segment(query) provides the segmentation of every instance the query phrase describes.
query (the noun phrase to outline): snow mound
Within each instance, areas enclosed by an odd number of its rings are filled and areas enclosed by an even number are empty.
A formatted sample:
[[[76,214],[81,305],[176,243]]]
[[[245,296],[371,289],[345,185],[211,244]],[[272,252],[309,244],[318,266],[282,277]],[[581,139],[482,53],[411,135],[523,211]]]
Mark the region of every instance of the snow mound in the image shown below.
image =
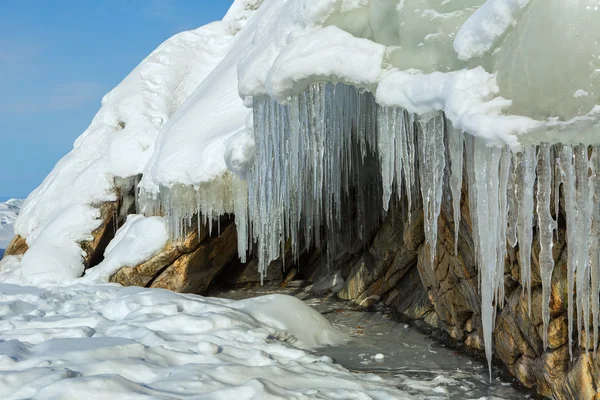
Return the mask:
[[[336,333],[330,323],[299,300],[285,296],[271,296],[238,302],[234,301],[179,294],[161,290],[136,288],[123,288],[111,285],[88,286],[84,285],[42,289],[0,283],[0,337],[0,391],[5,399],[30,398],[54,398],[59,399],[82,398],[142,398],[279,399],[410,399],[408,392],[394,387],[399,382],[385,381],[377,376],[351,373],[333,362],[331,358],[296,348],[290,342],[307,344],[311,348],[328,344],[336,337],[323,337],[322,332]],[[284,310],[284,306],[291,306],[291,315],[285,316],[283,312],[273,313],[275,309]]]

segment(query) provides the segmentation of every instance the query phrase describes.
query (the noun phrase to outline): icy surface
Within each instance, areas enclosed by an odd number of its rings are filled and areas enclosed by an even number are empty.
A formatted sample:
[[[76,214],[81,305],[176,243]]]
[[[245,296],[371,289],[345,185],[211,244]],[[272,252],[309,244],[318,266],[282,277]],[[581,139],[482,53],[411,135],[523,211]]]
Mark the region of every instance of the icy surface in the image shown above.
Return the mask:
[[[344,336],[316,311],[292,297],[277,295],[237,301],[178,294],[161,290],[119,287],[111,285],[52,287],[44,289],[0,283],[0,335],[3,340],[0,344],[0,391],[5,399],[30,398],[138,398],[283,399],[409,399],[422,397],[415,395],[411,383],[392,378],[383,379],[371,374],[351,373],[328,357],[300,349],[294,345],[313,348],[336,343]]]

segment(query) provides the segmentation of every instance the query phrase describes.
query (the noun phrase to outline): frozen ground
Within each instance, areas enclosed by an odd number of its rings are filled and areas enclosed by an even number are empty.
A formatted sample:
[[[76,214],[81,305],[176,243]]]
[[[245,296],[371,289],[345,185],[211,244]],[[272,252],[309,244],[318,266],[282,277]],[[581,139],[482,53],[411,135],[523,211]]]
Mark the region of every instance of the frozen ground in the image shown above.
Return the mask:
[[[23,201],[19,199],[11,199],[5,202],[0,202],[0,257],[2,257],[4,251],[12,239],[14,235],[13,225],[16,220]]]
[[[136,399],[140,398],[179,399],[446,399],[454,386],[466,385],[466,380],[455,375],[437,376],[423,374],[419,377],[386,373],[386,377],[349,371],[325,354],[338,357],[349,347],[310,350],[349,339],[343,321],[336,321],[346,332],[333,327],[322,315],[292,296],[273,295],[238,301],[139,288],[125,288],[114,285],[73,285],[62,287],[35,288],[0,283],[0,391],[3,399]],[[360,363],[348,357],[350,369],[359,369]],[[376,348],[364,348],[366,362]],[[389,360],[394,359],[389,351],[384,351]],[[477,394],[470,388],[464,395]]]

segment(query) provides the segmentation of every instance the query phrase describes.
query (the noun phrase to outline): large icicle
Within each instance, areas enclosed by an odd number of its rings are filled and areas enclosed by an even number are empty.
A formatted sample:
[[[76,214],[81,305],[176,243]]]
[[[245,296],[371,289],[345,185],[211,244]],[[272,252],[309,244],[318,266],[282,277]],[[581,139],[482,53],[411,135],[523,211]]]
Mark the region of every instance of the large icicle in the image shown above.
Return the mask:
[[[568,317],[568,326],[569,348],[570,355],[572,359],[573,313],[574,308],[573,304],[574,280],[577,263],[576,257],[577,253],[576,216],[576,205],[575,198],[576,184],[575,171],[573,163],[573,147],[564,145],[560,149],[560,169],[564,198],[564,207],[566,215],[566,226],[568,249],[568,256],[567,267],[568,271],[567,275]]]
[[[478,263],[480,271],[480,281],[482,304],[481,310],[485,349],[491,380],[492,340],[492,336],[495,323],[496,309],[499,298],[494,304],[494,297],[497,293],[499,263],[504,263],[504,259],[499,262],[500,246],[506,246],[506,236],[502,237],[506,224],[506,213],[501,210],[502,204],[506,205],[506,191],[500,194],[501,180],[500,171],[502,170],[501,161],[503,150],[499,148],[487,147],[484,142],[475,138],[472,143],[472,155],[473,165],[469,167],[474,177],[474,186],[473,195],[477,198],[473,203],[476,207],[470,212],[476,216],[478,228]]]
[[[577,267],[576,272],[576,296],[578,325],[579,331],[579,341],[580,345],[584,345],[587,353],[589,338],[589,283],[590,277],[589,272],[589,255],[590,221],[592,204],[590,201],[590,191],[588,153],[588,147],[583,145],[579,145],[574,148],[576,183],[576,227],[577,231],[576,236],[577,245],[576,252]]]
[[[453,213],[454,217],[455,235],[454,234],[455,242],[455,255],[458,255],[458,243],[461,215],[461,211],[460,207],[463,179],[463,163],[464,135],[462,131],[453,127],[451,123],[447,123],[448,151],[450,161],[451,174],[450,179],[450,187],[452,195]]]
[[[517,234],[519,246],[519,261],[521,269],[521,281],[523,288],[523,292],[527,291],[528,307],[529,313],[531,313],[531,253],[533,237],[534,201],[533,195],[535,180],[535,169],[536,161],[535,146],[525,147],[522,152],[516,155],[516,160],[514,176],[515,184],[515,194],[518,205],[517,228]]]
[[[597,352],[600,311],[600,305],[599,301],[600,297],[600,147],[596,146],[593,150],[590,163],[592,173],[590,179],[591,184],[590,189],[592,209],[592,217],[589,242],[590,260],[592,312],[593,318],[593,336],[594,352]]]
[[[418,139],[420,184],[423,202],[425,237],[426,242],[429,246],[431,264],[433,265],[436,252],[438,224],[438,219],[440,212],[443,190],[443,181],[445,166],[444,127],[444,119],[443,115],[439,114],[420,121],[421,129],[421,134]]]
[[[555,223],[551,215],[552,172],[552,150],[550,144],[546,143],[542,143],[539,147],[537,170],[538,179],[537,188],[537,209],[540,245],[539,263],[542,282],[542,317],[544,326],[543,337],[544,348],[548,348],[548,328],[550,320],[550,314],[549,309],[551,285],[552,274],[554,267],[554,262],[552,253],[553,245],[553,238]]]

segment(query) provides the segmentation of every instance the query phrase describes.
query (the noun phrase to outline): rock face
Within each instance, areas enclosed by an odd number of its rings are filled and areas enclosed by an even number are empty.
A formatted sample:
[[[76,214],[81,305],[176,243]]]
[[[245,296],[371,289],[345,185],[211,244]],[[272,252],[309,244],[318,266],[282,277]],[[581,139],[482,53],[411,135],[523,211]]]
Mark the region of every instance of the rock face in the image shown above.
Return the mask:
[[[86,269],[94,266],[100,263],[104,257],[104,251],[114,236],[115,233],[122,221],[117,218],[120,206],[119,201],[102,203],[99,208],[102,222],[98,228],[91,233],[92,239],[93,240],[81,242],[81,247],[85,252],[84,261],[84,265]]]
[[[135,267],[125,267],[116,272],[109,280],[127,286],[137,286],[169,289],[177,292],[198,293],[204,293],[215,277],[237,257],[237,235],[234,222],[230,219],[222,219],[221,224],[221,232],[210,235],[206,226],[201,226],[200,230],[196,229],[197,223],[193,221],[192,226],[183,240],[175,243],[171,242],[158,254],[149,260]]]

